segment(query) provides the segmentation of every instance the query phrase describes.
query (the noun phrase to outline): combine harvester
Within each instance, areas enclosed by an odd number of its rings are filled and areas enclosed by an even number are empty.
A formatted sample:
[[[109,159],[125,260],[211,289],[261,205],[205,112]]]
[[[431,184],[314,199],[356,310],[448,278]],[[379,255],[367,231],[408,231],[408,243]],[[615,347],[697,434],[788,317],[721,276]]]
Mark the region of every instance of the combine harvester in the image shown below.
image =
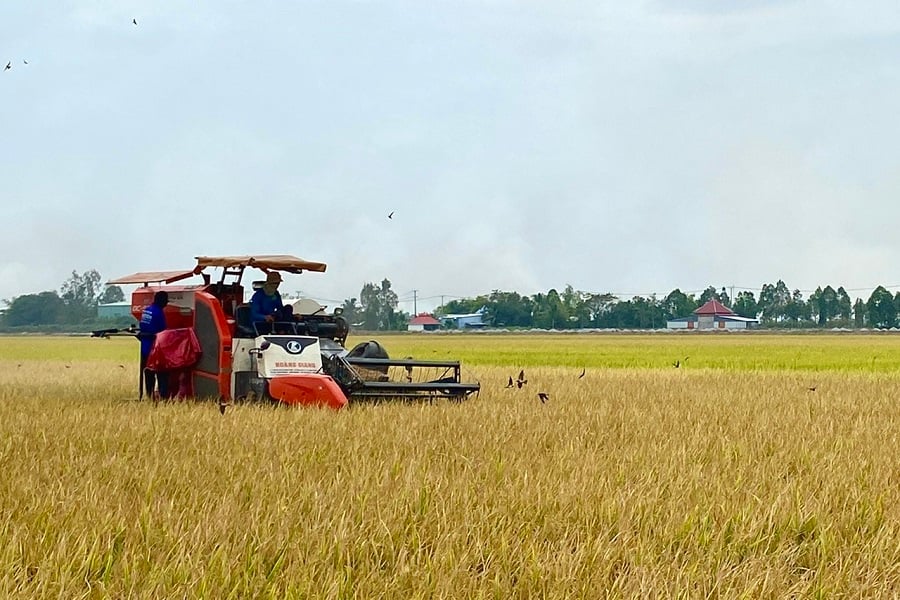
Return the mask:
[[[164,310],[168,329],[192,329],[201,349],[199,360],[187,370],[189,377],[181,383],[182,394],[203,398],[215,398],[221,403],[256,399],[273,401],[290,405],[341,407],[360,400],[393,398],[414,399],[448,398],[461,401],[480,389],[479,383],[462,383],[459,361],[424,361],[408,359],[390,359],[381,345],[374,341],[361,343],[349,351],[344,347],[351,327],[338,309],[328,316],[321,307],[310,309],[308,314],[296,314],[290,322],[253,323],[241,280],[247,268],[298,274],[304,271],[324,272],[327,265],[288,255],[197,257],[197,266],[190,270],[137,273],[112,280],[107,284],[139,284],[132,296],[131,313],[138,321],[157,291],[167,291],[170,303]],[[221,268],[219,280],[215,283],[206,269]],[[203,283],[184,285],[182,281],[199,276]],[[94,332],[95,337],[115,334],[114,329]],[[133,329],[120,332],[135,335]]]

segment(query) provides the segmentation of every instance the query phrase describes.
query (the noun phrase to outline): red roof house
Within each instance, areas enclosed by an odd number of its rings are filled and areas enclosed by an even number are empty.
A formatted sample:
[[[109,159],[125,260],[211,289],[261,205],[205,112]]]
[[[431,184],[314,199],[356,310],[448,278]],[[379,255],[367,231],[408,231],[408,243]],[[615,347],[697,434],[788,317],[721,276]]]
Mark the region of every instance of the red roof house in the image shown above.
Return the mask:
[[[735,314],[732,310],[725,306],[715,299],[711,299],[693,312],[695,313],[693,314],[706,316],[717,315],[731,315]]]
[[[730,309],[715,299],[711,299],[694,311],[692,315],[685,317],[673,319],[667,322],[667,329],[718,329],[723,330],[746,329],[754,327],[759,323],[758,319],[739,316]]]
[[[424,313],[422,313],[410,319],[408,323],[408,331],[427,331],[436,330],[440,328],[441,323],[431,315]]]

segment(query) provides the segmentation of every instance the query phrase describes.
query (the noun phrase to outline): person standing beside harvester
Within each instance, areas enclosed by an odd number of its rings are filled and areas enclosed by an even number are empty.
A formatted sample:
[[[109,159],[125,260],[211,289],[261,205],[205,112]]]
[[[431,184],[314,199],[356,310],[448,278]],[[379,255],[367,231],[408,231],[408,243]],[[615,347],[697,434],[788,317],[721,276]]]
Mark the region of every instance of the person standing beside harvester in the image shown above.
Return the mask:
[[[157,291],[154,296],[153,302],[144,309],[139,325],[139,335],[141,346],[140,366],[141,372],[141,378],[148,397],[153,399],[157,378],[159,381],[159,393],[162,398],[168,398],[168,382],[165,374],[161,374],[157,377],[157,373],[147,368],[147,362],[156,338],[156,334],[166,329],[166,323],[164,309],[168,302],[168,293],[164,291]]]

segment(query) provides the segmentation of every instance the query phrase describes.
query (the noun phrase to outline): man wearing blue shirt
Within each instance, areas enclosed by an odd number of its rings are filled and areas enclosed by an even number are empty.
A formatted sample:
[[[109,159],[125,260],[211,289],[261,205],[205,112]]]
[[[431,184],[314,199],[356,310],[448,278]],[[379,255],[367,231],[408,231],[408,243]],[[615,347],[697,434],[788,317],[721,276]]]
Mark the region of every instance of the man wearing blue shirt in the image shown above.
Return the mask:
[[[140,367],[148,398],[152,398],[156,386],[157,374],[153,371],[145,368],[155,340],[156,334],[166,329],[166,322],[163,308],[168,304],[168,294],[164,291],[155,292],[153,303],[146,307],[142,314],[139,325],[141,349]],[[168,381],[164,374],[159,376],[159,391],[162,398],[168,398]]]
[[[264,285],[255,291],[250,301],[251,320],[254,324],[267,323],[272,323],[276,321],[291,321],[293,317],[291,307],[285,307],[277,288],[283,279],[278,272],[268,272]],[[262,329],[271,330],[271,325]]]

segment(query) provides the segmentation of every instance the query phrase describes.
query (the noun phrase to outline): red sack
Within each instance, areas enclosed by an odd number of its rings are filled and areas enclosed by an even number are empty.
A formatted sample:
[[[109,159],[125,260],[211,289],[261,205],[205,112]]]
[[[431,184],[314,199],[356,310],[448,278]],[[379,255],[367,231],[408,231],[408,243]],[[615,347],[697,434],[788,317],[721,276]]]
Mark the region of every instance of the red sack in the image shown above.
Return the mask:
[[[201,352],[200,344],[192,328],[178,328],[165,330],[156,334],[156,338],[147,361],[147,368],[154,371],[167,371],[192,367],[199,359]]]

